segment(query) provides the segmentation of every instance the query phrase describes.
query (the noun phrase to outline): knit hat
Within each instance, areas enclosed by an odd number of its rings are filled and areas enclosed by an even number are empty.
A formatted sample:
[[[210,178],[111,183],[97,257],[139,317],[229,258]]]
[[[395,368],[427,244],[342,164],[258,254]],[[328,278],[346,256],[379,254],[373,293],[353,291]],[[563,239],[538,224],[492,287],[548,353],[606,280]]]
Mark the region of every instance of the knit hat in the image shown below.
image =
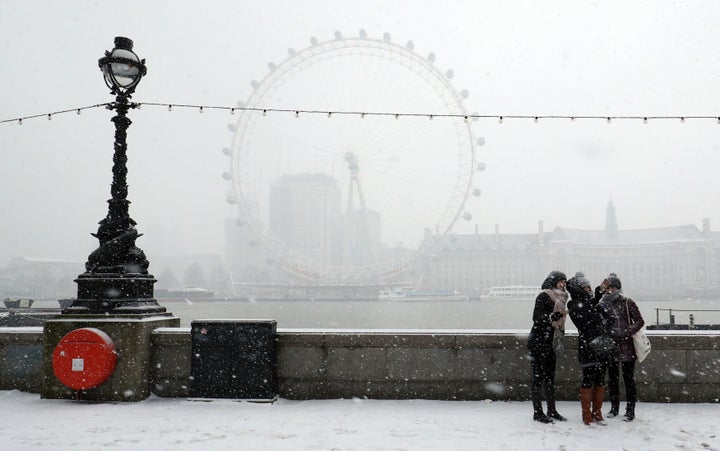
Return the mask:
[[[618,289],[618,290],[622,288],[622,285],[620,280],[615,273],[611,273],[607,278],[608,283],[608,287],[612,287]]]
[[[543,289],[551,288],[555,288],[558,282],[565,280],[566,282],[567,278],[566,275],[560,271],[555,270],[551,271],[543,283],[541,287]]]
[[[577,285],[584,288],[585,287],[591,287],[591,283],[590,282],[585,276],[583,272],[579,271],[575,274],[574,278],[576,281]]]

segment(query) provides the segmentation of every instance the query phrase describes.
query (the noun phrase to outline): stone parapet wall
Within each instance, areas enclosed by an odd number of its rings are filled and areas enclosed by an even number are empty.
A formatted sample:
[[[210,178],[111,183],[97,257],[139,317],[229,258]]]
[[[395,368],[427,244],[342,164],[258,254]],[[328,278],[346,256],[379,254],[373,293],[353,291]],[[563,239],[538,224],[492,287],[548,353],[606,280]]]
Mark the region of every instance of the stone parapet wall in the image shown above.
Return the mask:
[[[41,393],[43,381],[42,370],[43,346],[43,327],[18,327],[8,328],[0,327],[0,390],[17,390],[34,393]]]
[[[360,331],[280,329],[277,335],[278,370],[278,396],[289,399],[376,398],[380,399],[529,400],[531,373],[526,350],[527,331]],[[720,402],[720,331],[650,331],[653,350],[646,361],[635,366],[639,400],[649,402]],[[189,328],[160,328],[151,333],[151,390],[160,397],[189,397],[191,337]],[[42,385],[42,328],[0,328],[0,390],[16,389],[40,393]],[[558,399],[576,400],[582,372],[577,361],[577,336],[569,335],[566,339],[566,355],[557,361]]]
[[[531,371],[526,348],[527,338],[525,331],[488,332],[454,331],[435,332],[321,332],[285,331],[278,335],[280,396],[292,399],[308,399],[361,397],[388,399],[507,400],[529,400]],[[720,333],[695,333],[675,334],[669,333],[650,334],[654,350],[643,363],[636,366],[638,393],[641,400],[657,402],[720,402]],[[558,359],[556,380],[559,399],[576,400],[582,374],[577,359],[577,336],[566,336],[566,355]]]

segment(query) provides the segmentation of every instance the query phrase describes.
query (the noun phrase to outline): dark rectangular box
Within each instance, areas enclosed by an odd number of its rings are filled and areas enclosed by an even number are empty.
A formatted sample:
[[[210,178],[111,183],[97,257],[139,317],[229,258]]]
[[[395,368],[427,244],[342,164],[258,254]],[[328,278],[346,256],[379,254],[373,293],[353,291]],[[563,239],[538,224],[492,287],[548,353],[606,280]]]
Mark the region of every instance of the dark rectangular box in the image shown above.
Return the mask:
[[[276,350],[276,320],[196,320],[191,322],[191,377],[190,392],[192,397],[207,398],[252,399],[274,399],[276,395],[277,355]]]

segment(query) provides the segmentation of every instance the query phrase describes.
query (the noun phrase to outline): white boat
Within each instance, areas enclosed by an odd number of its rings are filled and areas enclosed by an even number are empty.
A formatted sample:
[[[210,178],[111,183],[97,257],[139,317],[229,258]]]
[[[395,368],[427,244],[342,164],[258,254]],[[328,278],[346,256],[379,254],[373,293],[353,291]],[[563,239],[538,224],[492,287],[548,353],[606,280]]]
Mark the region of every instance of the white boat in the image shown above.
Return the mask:
[[[405,287],[406,288],[398,288],[383,290],[380,291],[378,295],[378,300],[415,301],[464,301],[470,299],[467,295],[453,290],[423,291]]]
[[[506,301],[534,301],[539,293],[542,291],[539,287],[533,286],[527,286],[517,285],[515,286],[510,286],[492,287],[486,290],[479,298],[481,300]]]

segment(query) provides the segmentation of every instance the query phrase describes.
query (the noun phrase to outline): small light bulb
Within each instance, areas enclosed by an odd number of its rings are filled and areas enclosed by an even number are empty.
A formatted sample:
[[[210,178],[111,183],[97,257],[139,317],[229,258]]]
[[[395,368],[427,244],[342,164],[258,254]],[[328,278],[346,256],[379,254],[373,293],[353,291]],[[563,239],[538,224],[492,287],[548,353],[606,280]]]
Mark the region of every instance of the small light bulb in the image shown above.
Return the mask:
[[[172,106],[170,103],[168,106],[168,111],[172,111]]]

